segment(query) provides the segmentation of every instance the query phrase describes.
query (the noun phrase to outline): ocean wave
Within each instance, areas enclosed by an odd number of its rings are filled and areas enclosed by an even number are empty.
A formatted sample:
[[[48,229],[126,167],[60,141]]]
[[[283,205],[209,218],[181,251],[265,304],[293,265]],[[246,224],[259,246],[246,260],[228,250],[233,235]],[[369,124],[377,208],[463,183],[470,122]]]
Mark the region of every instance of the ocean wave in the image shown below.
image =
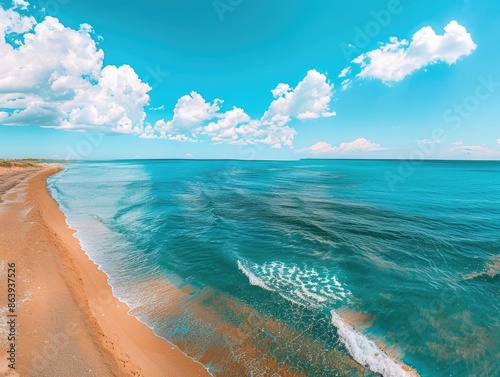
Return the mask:
[[[419,376],[416,372],[405,366],[395,361],[375,344],[375,342],[356,330],[345,322],[333,309],[331,312],[333,325],[337,328],[339,338],[354,359],[359,363],[374,372],[379,373],[385,377],[402,377]]]
[[[180,276],[178,281],[214,289],[217,297],[223,294],[263,311],[253,314],[242,344],[247,350],[255,343],[255,359],[264,359],[260,326],[278,334],[263,313],[270,313],[292,327],[307,331],[314,348],[306,349],[304,333],[293,343],[281,332],[266,354],[282,365],[299,368],[307,376],[356,375],[348,366],[364,375],[373,375],[368,368],[388,376],[412,373],[401,361],[402,356],[387,349],[365,330],[370,324],[359,326],[342,308],[353,309],[355,314],[376,316],[377,332],[397,341],[421,374],[441,377],[460,374],[495,375],[498,349],[494,330],[498,328],[496,284],[500,276],[497,262],[490,254],[498,254],[498,196],[482,181],[498,179],[496,175],[482,177],[467,175],[467,166],[458,169],[422,167],[422,175],[414,179],[418,193],[429,193],[429,174],[446,174],[450,179],[431,182],[445,186],[429,195],[416,195],[412,189],[389,193],[379,171],[398,166],[390,162],[301,162],[284,164],[273,162],[234,162],[237,167],[227,173],[229,162],[184,162],[153,161],[132,163],[72,164],[63,172],[49,179],[51,193],[66,214],[82,246],[109,276],[118,296],[153,311],[147,322],[152,325],[171,329],[162,335],[181,344],[197,344],[186,352],[194,356],[218,347],[199,342],[217,341],[203,332],[189,330],[186,323],[199,321],[198,311],[182,312],[178,318],[157,316],[170,301],[137,294],[140,289],[129,281],[157,274]],[[236,304],[229,320],[239,324],[246,320],[240,305]],[[212,297],[215,315],[226,315],[228,306]],[[457,347],[466,350],[470,358],[458,357],[454,351]],[[332,321],[331,309],[338,313],[337,326]],[[453,299],[456,305],[446,305],[442,297]],[[219,322],[226,336],[226,323]],[[475,342],[466,342],[473,333]],[[224,364],[214,362],[213,369]]]
[[[260,279],[256,276],[248,269],[244,266],[242,262],[238,261],[237,260],[238,267],[249,279],[251,285],[258,286],[266,290],[270,291],[274,291],[274,290],[270,288]]]
[[[325,269],[302,267],[295,264],[287,264],[280,262],[272,262],[261,264],[238,260],[237,262],[239,270],[248,278],[251,285],[257,286],[269,291],[276,292],[285,299],[295,304],[312,308],[327,307],[339,300],[345,300],[350,294],[338,280],[335,276]],[[346,323],[336,312],[331,310],[332,322],[336,329],[340,340],[354,360],[368,369],[385,377],[400,377],[419,376],[414,371],[393,359],[370,339]]]
[[[331,304],[337,301],[347,301],[350,294],[332,273],[325,268],[318,269],[294,264],[286,264],[282,262],[272,262],[260,264],[237,260],[238,267],[247,277],[251,285],[258,286],[269,291],[275,291],[287,300],[293,303],[308,307],[321,307],[327,304]]]

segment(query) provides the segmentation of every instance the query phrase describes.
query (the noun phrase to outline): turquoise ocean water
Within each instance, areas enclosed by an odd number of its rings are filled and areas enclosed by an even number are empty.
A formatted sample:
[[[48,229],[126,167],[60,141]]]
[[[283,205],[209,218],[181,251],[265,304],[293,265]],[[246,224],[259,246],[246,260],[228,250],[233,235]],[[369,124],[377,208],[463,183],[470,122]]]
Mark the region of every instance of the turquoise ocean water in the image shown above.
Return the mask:
[[[49,178],[49,187],[87,253],[107,273],[116,295],[131,306],[132,313],[192,358],[204,364],[213,376],[406,376],[408,365],[421,376],[500,376],[500,162],[424,162],[395,184],[386,179],[398,175],[399,161],[337,161],[305,160],[290,162],[196,161],[133,161],[70,163],[62,173]]]

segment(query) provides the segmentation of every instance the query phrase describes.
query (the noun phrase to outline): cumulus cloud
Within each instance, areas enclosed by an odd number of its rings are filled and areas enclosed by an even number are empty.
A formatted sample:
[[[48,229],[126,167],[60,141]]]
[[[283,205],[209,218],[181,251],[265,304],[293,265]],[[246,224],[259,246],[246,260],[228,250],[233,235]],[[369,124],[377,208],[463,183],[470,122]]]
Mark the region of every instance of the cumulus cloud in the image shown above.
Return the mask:
[[[174,115],[171,121],[160,120],[155,124],[155,128],[160,134],[160,138],[167,138],[180,141],[191,141],[191,137],[182,138],[178,135],[193,134],[197,134],[201,129],[203,122],[216,117],[222,103],[220,99],[215,99],[212,103],[206,102],[204,98],[199,94],[193,91],[188,95],[182,96],[177,102],[174,108]]]
[[[338,78],[343,78],[350,74],[352,70],[353,69],[349,66],[348,66],[342,70],[338,76]]]
[[[308,148],[304,148],[299,152],[309,152],[313,154],[323,154],[336,153],[337,149],[330,144],[326,142],[317,142],[317,143]]]
[[[286,84],[280,84],[272,92],[276,99],[271,103],[269,108],[262,118],[265,121],[272,121],[275,116],[286,117],[295,117],[301,120],[314,119],[322,117],[331,117],[337,115],[329,110],[329,106],[333,93],[333,84],[328,83],[327,76],[315,70],[310,70],[302,81],[293,89]]]
[[[91,35],[92,27],[85,23],[77,30],[66,27],[53,17],[47,17],[38,24],[33,17],[21,15],[13,9],[0,9],[0,55],[2,59],[0,66],[0,110],[2,114],[2,125],[36,125],[71,130],[100,130],[106,132],[131,133],[143,133],[145,115],[144,108],[149,102],[150,86],[142,82],[131,66],[125,65],[119,67],[103,64],[104,52],[98,48]],[[8,43],[8,33],[18,33],[21,37],[18,43]]]
[[[287,93],[291,90],[290,86],[287,84],[280,83],[276,88],[271,91],[274,97],[278,97],[283,95]]]
[[[207,126],[203,128],[203,132],[212,138],[212,141],[219,142],[236,143],[241,134],[238,131],[238,126],[247,123],[252,119],[240,108],[234,107],[233,109],[221,115],[220,119],[215,122],[210,122]]]
[[[29,4],[27,1],[23,0],[13,0],[13,2],[14,8],[18,8],[24,10],[26,10],[28,8]]]
[[[401,81],[407,76],[424,67],[440,62],[444,62],[450,65],[454,63],[462,57],[470,55],[475,50],[477,46],[472,39],[471,34],[467,32],[466,28],[455,21],[451,21],[444,29],[444,35],[439,35],[429,26],[424,27],[415,33],[411,41],[399,40],[395,37],[390,38],[390,42],[375,50],[365,53],[354,59],[353,63],[358,64],[361,69],[357,76],[363,78],[376,78],[388,83]]]
[[[120,66],[104,65],[104,51],[98,47],[91,24],[83,24],[77,29],[66,27],[56,18],[48,16],[39,22],[32,17],[19,13],[18,9],[30,6],[23,0],[17,0],[11,9],[0,8],[0,121],[2,125],[11,126],[35,125],[73,131],[97,131],[115,133],[136,134],[142,138],[161,138],[183,142],[198,142],[207,139],[214,143],[243,144],[265,144],[275,148],[292,147],[296,131],[289,123],[295,120],[304,121],[312,119],[332,117],[336,114],[329,109],[334,87],[324,74],[312,69],[295,87],[281,82],[271,92],[274,98],[261,118],[254,118],[238,107],[222,111],[223,101],[217,98],[210,102],[194,91],[178,99],[171,119],[161,119],[152,124],[146,121],[145,107],[149,107],[151,87],[140,79],[132,67],[125,65]],[[164,110],[164,105],[149,110]]]
[[[496,140],[499,145],[500,145],[500,138]]]
[[[333,92],[333,84],[328,83],[327,76],[312,69],[294,88],[287,84],[280,83],[271,92],[275,98],[270,104],[268,109],[260,119],[252,119],[242,108],[236,107],[225,112],[221,112],[222,100],[216,99],[211,103],[206,101],[200,94],[193,92],[189,95],[181,97],[176,104],[173,117],[171,121],[161,120],[157,121],[154,127],[157,137],[181,141],[196,141],[208,136],[213,143],[242,144],[265,144],[275,148],[287,147],[292,148],[296,130],[288,125],[294,118],[303,121],[325,117],[331,117],[336,114],[330,111],[329,107]],[[147,134],[141,137],[155,137],[147,127]]]
[[[300,152],[305,152],[316,155],[323,154],[343,154],[365,152],[369,152],[385,150],[380,144],[374,143],[364,138],[359,138],[351,142],[342,143],[338,146],[333,146],[326,142],[319,142],[315,144],[310,147],[300,150]]]
[[[16,11],[12,9],[5,10],[0,5],[0,41],[4,42],[3,40],[6,34],[13,33],[24,33],[30,30],[37,21],[32,17],[25,16],[21,15]]]

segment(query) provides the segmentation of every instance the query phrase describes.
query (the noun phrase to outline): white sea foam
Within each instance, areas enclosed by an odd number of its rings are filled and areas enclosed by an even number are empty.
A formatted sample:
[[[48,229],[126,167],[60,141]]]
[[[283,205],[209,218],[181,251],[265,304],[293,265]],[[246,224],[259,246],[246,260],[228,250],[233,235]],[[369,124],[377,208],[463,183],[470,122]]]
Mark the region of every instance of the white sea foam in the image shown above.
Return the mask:
[[[266,263],[261,265],[245,261],[238,261],[238,267],[249,279],[250,284],[260,287],[269,291],[275,291],[287,300],[297,305],[309,307],[323,307],[338,300],[344,300],[350,294],[332,273],[325,269],[317,269],[304,267],[293,264],[286,264],[279,262]],[[371,340],[363,334],[357,331],[345,322],[336,312],[332,310],[332,323],[337,329],[339,338],[354,359],[359,363],[374,372],[379,373],[385,377],[407,377],[412,376],[401,367],[403,366],[394,360]]]
[[[238,260],[237,262],[238,266],[239,269],[249,278],[250,284],[261,287],[262,288],[271,291],[273,291],[273,289],[269,288],[262,280],[257,277]]]
[[[286,264],[282,262],[273,262],[265,263],[260,265],[246,261],[238,261],[238,267],[248,278],[251,284],[270,291],[276,291],[284,298],[293,303],[308,307],[321,307],[339,300],[344,300],[350,294],[330,271],[325,268],[318,269],[301,266],[294,264]]]
[[[315,293],[308,290],[307,290],[305,286],[303,286],[302,289],[303,294],[308,297],[313,299],[319,302],[326,302],[327,300],[327,298],[323,296],[321,296]],[[315,290],[314,286],[311,290]]]
[[[332,322],[337,329],[340,340],[344,345],[355,360],[372,371],[380,374],[385,377],[407,377],[412,376],[403,369],[402,366],[392,359],[371,340],[361,333],[357,331],[345,322],[336,312],[332,310]]]

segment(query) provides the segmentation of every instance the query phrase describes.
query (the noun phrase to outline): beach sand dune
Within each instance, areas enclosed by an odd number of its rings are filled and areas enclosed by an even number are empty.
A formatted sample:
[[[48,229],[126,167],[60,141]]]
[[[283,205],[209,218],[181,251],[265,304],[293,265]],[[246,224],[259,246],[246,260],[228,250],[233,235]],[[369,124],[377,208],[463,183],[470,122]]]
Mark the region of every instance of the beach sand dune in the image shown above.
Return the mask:
[[[105,274],[87,257],[65,222],[65,217],[49,194],[46,185],[46,178],[58,172],[61,167],[46,167],[37,168],[0,168],[0,285],[0,289],[7,290],[7,274],[9,263],[15,263],[16,277],[16,370],[8,368],[7,353],[3,351],[0,360],[0,376],[44,377],[125,376],[165,377],[172,376],[209,376],[208,372],[199,364],[191,360],[166,341],[156,336],[150,328],[128,314],[129,308],[113,296]],[[1,295],[0,345],[2,350],[8,349],[6,320],[7,308],[6,296]]]

